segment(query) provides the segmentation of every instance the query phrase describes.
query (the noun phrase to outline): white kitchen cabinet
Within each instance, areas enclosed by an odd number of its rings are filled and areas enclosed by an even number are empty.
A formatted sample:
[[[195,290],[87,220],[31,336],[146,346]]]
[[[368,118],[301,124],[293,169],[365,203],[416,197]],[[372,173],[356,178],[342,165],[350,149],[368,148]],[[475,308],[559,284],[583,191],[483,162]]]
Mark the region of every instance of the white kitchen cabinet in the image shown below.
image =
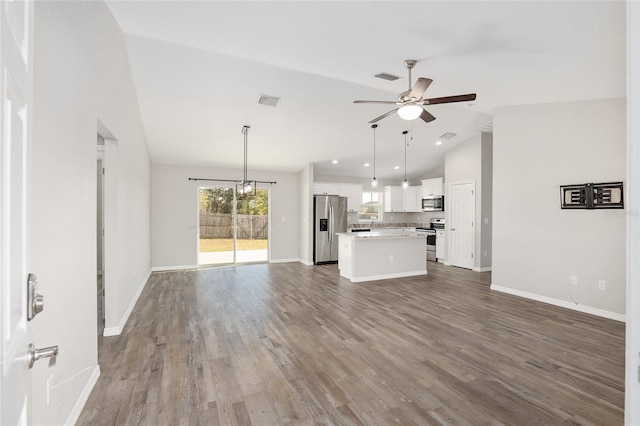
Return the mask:
[[[339,195],[347,197],[347,206],[348,212],[359,212],[362,204],[362,200],[363,186],[355,184],[340,184]]]
[[[337,195],[347,197],[347,207],[349,212],[357,212],[361,209],[363,186],[356,184],[321,183],[314,183],[312,187],[313,193],[315,195]]]
[[[403,212],[415,212],[419,211],[417,203],[417,192],[420,187],[414,186],[410,186],[403,190]]]
[[[313,190],[313,194],[326,195],[340,195],[340,184],[322,183],[314,183],[312,188]]]
[[[403,212],[403,196],[402,192],[403,190],[401,186],[384,186],[384,212]]]
[[[445,258],[445,230],[443,229],[440,229],[436,230],[436,257],[439,261],[443,261]]]
[[[422,180],[422,197],[440,196],[444,195],[443,178],[434,178],[430,179]]]
[[[384,212],[420,212],[422,207],[421,202],[421,196],[420,187],[416,186],[410,186],[405,189],[400,186],[384,186]]]

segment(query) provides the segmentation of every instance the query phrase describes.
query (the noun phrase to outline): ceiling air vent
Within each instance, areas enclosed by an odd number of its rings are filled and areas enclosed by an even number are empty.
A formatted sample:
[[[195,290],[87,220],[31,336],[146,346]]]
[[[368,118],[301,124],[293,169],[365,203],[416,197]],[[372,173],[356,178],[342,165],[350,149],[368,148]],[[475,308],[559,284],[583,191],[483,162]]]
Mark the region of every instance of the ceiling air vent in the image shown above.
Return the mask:
[[[378,78],[390,81],[394,81],[400,78],[400,77],[395,75],[383,72],[380,73],[375,75],[376,78]]]
[[[457,135],[457,134],[449,132],[442,134],[439,139],[443,140],[447,140],[451,139]]]
[[[275,107],[280,99],[279,97],[264,95],[260,94],[258,101],[258,105],[259,104]]]

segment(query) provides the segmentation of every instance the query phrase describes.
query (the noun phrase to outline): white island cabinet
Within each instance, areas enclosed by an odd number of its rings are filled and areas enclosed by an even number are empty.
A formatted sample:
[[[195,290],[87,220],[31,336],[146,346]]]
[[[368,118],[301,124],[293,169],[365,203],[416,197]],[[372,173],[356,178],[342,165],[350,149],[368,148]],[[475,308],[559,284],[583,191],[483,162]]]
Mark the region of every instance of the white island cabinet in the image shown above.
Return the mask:
[[[427,274],[426,263],[426,235],[412,231],[395,230],[389,231],[346,233],[338,233],[339,240],[338,265],[340,275],[354,282],[370,281],[412,276]]]

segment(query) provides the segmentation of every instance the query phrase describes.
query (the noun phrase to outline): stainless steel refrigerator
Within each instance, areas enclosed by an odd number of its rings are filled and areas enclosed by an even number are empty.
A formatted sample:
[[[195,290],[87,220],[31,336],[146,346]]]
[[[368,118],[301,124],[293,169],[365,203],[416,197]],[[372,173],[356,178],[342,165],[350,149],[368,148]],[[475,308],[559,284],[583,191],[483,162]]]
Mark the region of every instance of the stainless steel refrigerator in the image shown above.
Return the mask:
[[[315,195],[314,200],[314,264],[335,263],[338,261],[338,239],[335,232],[346,232],[347,228],[347,197],[343,197],[331,195]]]

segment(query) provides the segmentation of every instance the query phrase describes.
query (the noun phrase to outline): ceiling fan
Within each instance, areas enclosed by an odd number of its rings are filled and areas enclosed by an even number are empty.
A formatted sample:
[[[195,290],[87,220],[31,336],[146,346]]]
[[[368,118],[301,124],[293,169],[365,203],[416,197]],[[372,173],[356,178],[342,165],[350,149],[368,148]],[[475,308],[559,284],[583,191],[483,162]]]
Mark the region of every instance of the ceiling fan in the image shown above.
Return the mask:
[[[396,112],[402,118],[406,120],[412,120],[419,117],[425,122],[430,122],[437,119],[422,107],[428,105],[472,101],[476,99],[476,93],[427,99],[423,98],[423,94],[432,82],[432,79],[421,77],[417,79],[413,87],[411,85],[411,71],[418,61],[414,60],[405,60],[404,65],[408,69],[409,79],[408,77],[409,86],[408,90],[400,94],[397,101],[354,100],[354,103],[396,104],[400,106],[368,122],[375,123]]]

